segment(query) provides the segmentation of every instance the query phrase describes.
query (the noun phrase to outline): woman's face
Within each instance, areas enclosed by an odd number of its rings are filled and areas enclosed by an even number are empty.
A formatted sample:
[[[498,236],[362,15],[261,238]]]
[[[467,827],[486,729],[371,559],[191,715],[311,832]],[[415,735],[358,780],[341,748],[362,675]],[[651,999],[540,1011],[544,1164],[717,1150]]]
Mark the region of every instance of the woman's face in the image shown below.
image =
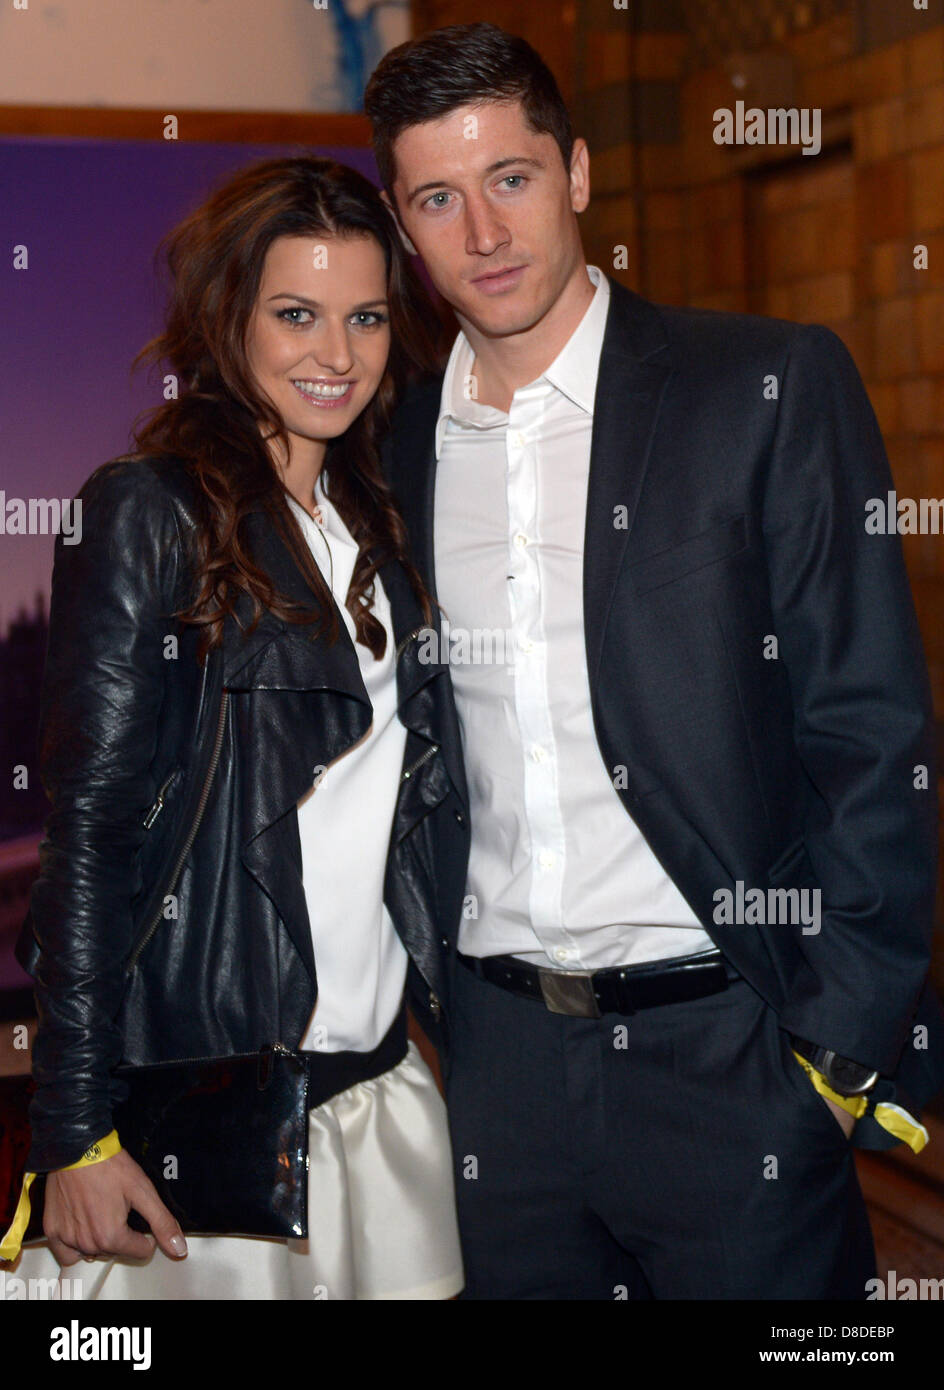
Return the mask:
[[[285,424],[291,447],[291,465],[322,464],[326,442],[343,434],[372,398],[384,374],[390,343],[385,261],[380,243],[369,234],[346,237],[305,235],[279,237],[269,248],[246,339],[247,357],[256,387],[271,399]]]

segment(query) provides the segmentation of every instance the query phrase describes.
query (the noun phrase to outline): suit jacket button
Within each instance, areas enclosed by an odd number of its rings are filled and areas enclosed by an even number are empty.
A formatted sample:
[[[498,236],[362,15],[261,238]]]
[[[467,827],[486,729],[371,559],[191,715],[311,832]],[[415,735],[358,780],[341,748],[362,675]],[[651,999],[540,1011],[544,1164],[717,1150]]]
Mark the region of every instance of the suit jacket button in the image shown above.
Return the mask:
[[[431,1013],[438,1023],[439,1019],[440,1021],[442,1010],[441,1004],[434,992],[430,991],[429,1004]]]

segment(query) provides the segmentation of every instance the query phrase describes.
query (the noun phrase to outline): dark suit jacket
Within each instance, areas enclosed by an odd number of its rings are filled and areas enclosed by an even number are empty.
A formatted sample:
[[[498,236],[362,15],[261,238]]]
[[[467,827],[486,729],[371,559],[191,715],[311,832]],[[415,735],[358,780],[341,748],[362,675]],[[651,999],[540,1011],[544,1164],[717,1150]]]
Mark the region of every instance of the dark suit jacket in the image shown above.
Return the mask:
[[[585,530],[584,611],[592,711],[599,748],[628,812],[717,945],[777,1012],[782,1027],[882,1071],[876,1095],[915,1110],[944,1085],[944,1015],[927,985],[936,875],[936,788],[932,707],[924,657],[898,536],[866,534],[866,503],[893,487],[877,423],[855,366],[841,341],[828,329],[765,318],[654,306],[613,281],[596,392]],[[421,566],[435,590],[432,524],[440,378],[420,385],[399,409],[387,450],[387,466]],[[814,934],[801,923],[727,924],[716,921],[719,889],[734,893],[743,888],[820,888],[822,929]],[[858,1145],[884,1148],[894,1141],[868,1117],[855,1130]]]

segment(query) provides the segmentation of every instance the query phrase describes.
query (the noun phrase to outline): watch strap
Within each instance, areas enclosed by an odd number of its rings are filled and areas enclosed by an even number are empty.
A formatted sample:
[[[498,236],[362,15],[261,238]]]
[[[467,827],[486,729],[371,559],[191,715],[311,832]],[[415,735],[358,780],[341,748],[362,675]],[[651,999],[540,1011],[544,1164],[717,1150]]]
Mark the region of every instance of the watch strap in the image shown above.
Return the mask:
[[[838,1105],[857,1120],[864,1115],[868,1107],[868,1094],[845,1096],[832,1089],[821,1072],[817,1070],[809,1060],[795,1050],[793,1054],[806,1072],[812,1084],[818,1093]]]

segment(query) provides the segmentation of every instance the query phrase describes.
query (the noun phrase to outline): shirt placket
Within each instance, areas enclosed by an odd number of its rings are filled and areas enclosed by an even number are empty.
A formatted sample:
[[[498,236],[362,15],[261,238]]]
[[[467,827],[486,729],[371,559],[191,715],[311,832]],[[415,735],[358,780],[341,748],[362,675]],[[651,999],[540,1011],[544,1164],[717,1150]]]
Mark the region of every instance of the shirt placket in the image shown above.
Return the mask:
[[[529,903],[531,926],[545,951],[557,964],[574,963],[577,955],[573,941],[563,927],[563,882],[566,865],[564,828],[558,788],[558,760],[548,693],[547,644],[542,604],[546,585],[541,558],[539,434],[552,386],[544,382],[515,393],[509,413],[506,440],[509,567],[509,605],[515,650],[514,695],[523,759],[525,817],[529,834],[531,865]]]

